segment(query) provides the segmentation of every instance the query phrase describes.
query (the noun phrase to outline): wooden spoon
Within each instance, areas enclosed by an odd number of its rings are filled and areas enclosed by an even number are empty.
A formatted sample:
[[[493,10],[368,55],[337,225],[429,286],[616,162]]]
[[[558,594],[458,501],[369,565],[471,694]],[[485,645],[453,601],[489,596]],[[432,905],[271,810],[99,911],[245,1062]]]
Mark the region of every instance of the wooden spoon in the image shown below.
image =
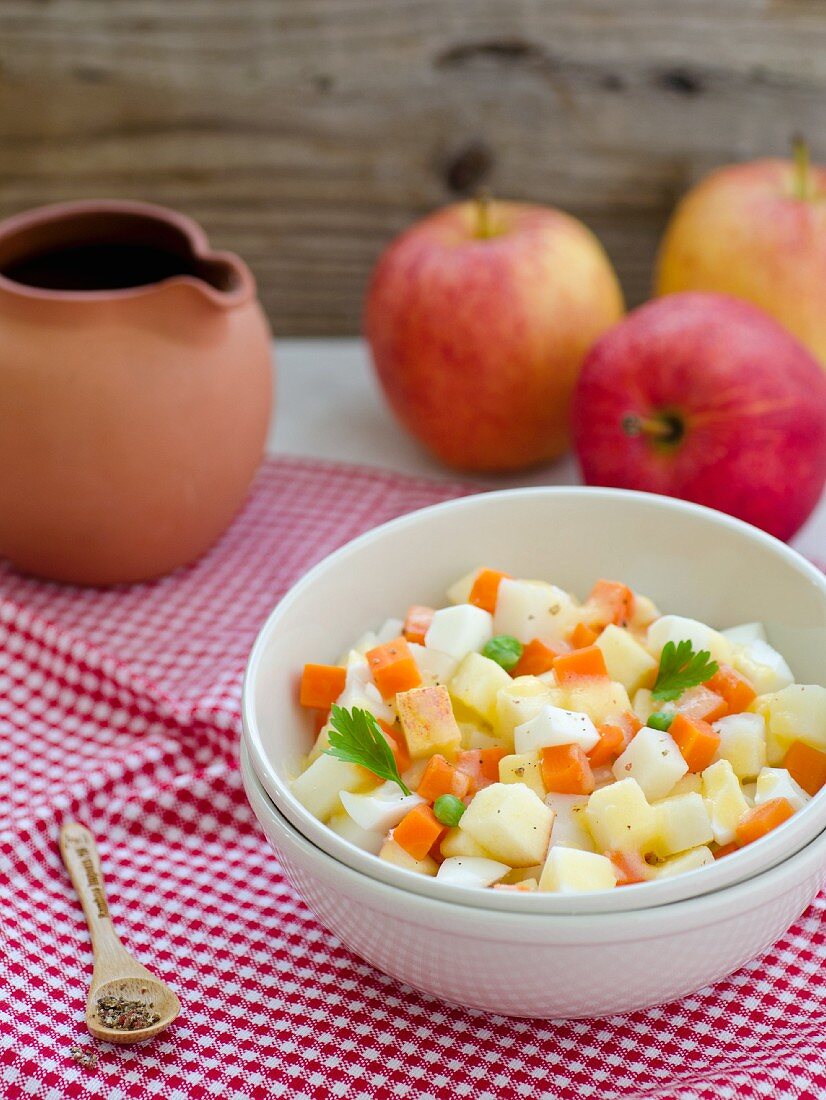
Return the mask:
[[[114,928],[108,908],[100,859],[94,838],[86,827],[76,822],[66,822],[60,830],[60,848],[63,860],[82,905],[91,936],[94,958],[94,968],[86,1006],[86,1025],[95,1038],[117,1044],[130,1044],[150,1039],[170,1025],[180,1012],[180,1003],[175,993],[133,958],[123,945]],[[157,1015],[158,1019],[145,1027],[107,1026],[100,1013],[111,1014],[102,998],[140,1003],[139,1014]],[[123,1013],[127,1023],[130,1010],[126,1008]]]

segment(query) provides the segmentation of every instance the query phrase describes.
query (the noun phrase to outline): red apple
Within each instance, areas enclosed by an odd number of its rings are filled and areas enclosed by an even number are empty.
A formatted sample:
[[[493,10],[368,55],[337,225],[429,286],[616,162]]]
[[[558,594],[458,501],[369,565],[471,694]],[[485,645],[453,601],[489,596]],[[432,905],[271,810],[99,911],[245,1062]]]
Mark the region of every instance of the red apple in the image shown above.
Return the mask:
[[[581,223],[559,211],[547,207],[499,202],[490,205],[468,202],[447,207],[416,224],[391,243],[378,262],[367,297],[365,330],[381,385],[396,416],[409,431],[444,463],[466,470],[487,471],[516,469],[561,455],[568,447],[570,398],[583,357],[595,339],[623,315],[623,302],[616,276],[599,242]]]
[[[739,517],[785,540],[791,537],[814,510],[826,481],[826,377],[813,356],[773,319],[746,302],[719,294],[690,292],[660,298],[637,309],[598,341],[585,360],[574,398],[572,415],[575,444],[585,482],[665,494],[700,503]]]

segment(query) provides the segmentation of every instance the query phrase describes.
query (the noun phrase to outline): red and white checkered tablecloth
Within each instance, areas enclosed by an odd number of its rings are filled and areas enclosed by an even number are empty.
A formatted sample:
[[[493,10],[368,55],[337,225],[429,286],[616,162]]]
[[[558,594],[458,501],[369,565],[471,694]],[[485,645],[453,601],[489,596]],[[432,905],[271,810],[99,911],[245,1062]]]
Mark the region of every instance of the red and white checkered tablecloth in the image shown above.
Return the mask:
[[[826,899],[823,895],[771,952],[727,980],[680,1002],[625,1017],[561,1024],[494,1017],[452,1008],[403,986],[358,960],[321,926],[286,882],[245,801],[237,768],[240,686],[245,659],[257,629],[279,596],[310,564],[355,534],[396,515],[466,491],[464,486],[284,458],[268,462],[241,517],[203,561],[159,582],[109,591],[76,590],[21,578],[8,568],[0,572],[0,973],[0,1096],[11,1098],[239,1097],[354,1098],[637,1097],[688,1099],[826,1097]],[[91,957],[83,916],[58,857],[57,825],[68,814],[85,821],[100,838],[113,913],[129,947],[178,991],[184,1008],[177,1024],[151,1044],[131,1049],[94,1044],[85,1031],[82,1013]],[[98,1053],[97,1067],[84,1069],[71,1055],[76,1045]]]

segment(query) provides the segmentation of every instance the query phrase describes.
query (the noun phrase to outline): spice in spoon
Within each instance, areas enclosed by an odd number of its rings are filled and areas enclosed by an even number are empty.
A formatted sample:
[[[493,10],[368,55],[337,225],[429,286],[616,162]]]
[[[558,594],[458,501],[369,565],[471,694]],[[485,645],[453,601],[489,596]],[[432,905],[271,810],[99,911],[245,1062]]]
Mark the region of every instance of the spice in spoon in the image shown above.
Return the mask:
[[[113,1030],[128,1031],[138,1030],[150,1027],[159,1021],[159,1015],[145,1002],[113,996],[102,996],[96,1002],[96,1013],[102,1025]]]

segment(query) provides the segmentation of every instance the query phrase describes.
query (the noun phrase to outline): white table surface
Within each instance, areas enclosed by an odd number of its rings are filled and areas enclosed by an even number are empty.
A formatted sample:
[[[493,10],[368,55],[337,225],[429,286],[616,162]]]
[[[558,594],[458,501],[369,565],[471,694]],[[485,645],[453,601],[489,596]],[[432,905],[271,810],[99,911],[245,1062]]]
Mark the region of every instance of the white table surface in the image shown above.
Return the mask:
[[[475,479],[445,469],[418,447],[394,422],[373,376],[365,346],[360,339],[295,339],[276,341],[276,414],[268,440],[269,453],[306,456],[353,462],[436,478]],[[506,487],[530,484],[576,484],[579,480],[573,459],[569,456],[553,464],[515,477],[498,478],[496,484]],[[822,561],[826,558],[826,493],[818,508],[792,544],[804,554]]]

